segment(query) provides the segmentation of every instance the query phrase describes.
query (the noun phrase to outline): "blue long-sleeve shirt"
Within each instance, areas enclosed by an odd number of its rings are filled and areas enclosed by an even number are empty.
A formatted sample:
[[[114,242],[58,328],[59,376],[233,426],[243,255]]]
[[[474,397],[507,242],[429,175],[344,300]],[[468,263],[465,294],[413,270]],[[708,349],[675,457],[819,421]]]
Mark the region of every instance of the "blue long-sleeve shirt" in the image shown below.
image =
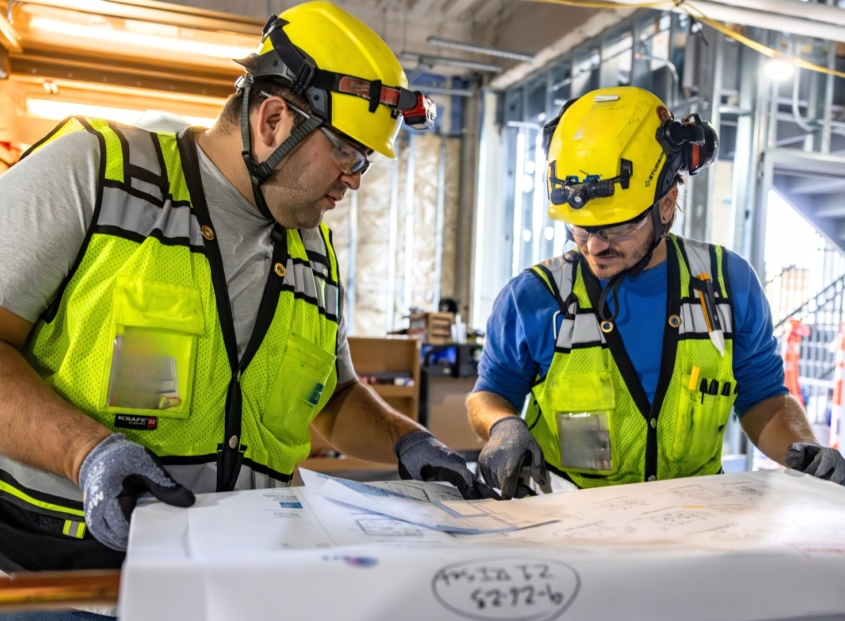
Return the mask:
[[[560,307],[545,285],[530,272],[523,272],[508,283],[497,298],[487,328],[487,338],[479,367],[479,377],[474,390],[494,392],[507,400],[520,411],[535,379],[548,373],[554,353],[553,317]],[[727,251],[727,269],[733,297],[734,326],[733,370],[737,384],[741,387],[735,405],[736,414],[741,417],[756,404],[775,396],[785,394],[783,363],[774,338],[770,309],[761,285],[751,266],[740,255]],[[659,376],[667,302],[667,261],[634,277],[624,276],[618,292],[620,310],[615,323],[639,379],[651,403],[654,397]],[[607,301],[612,308],[612,295]]]

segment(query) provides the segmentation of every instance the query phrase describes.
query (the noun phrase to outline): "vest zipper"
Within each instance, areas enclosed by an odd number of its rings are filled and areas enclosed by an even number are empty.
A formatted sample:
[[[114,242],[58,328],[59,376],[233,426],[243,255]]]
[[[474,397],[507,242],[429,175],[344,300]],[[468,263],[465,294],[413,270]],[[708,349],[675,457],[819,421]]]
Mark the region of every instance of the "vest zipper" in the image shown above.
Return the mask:
[[[243,445],[241,436],[243,399],[240,379],[263,340],[275,314],[284,279],[277,276],[270,270],[253,331],[243,356],[238,361],[237,342],[223,263],[216,237],[203,239],[209,264],[220,326],[232,376],[228,386],[225,406],[224,435],[218,448],[216,492],[234,490],[247,447]],[[192,129],[188,128],[178,135],[177,142],[183,169],[191,200],[192,207],[201,226],[209,226],[213,229],[202,184],[196,145]],[[276,223],[272,233],[274,247],[272,263],[280,262],[287,265],[287,232]]]
[[[679,338],[678,328],[672,328],[668,322],[668,316],[680,313],[680,277],[679,258],[673,244],[669,239],[665,240],[667,252],[667,319],[665,323],[659,376],[653,402],[650,403],[623,343],[617,327],[605,334],[606,341],[617,367],[634,402],[644,419],[646,426],[646,444],[643,465],[643,481],[658,480],[658,468],[659,456],[658,419],[665,396],[673,376]],[[600,284],[588,267],[582,265],[580,269],[592,307],[596,310],[601,291]]]

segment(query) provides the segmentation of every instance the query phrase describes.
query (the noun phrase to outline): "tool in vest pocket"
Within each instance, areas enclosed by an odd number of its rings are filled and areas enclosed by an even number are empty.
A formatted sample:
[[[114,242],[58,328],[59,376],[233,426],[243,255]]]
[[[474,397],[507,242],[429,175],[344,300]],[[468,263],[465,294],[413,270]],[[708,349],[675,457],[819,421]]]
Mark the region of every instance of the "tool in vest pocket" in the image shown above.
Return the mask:
[[[695,390],[696,386],[698,385],[698,381],[700,376],[700,371],[701,371],[700,367],[694,366],[691,371],[689,384],[688,385],[688,390]]]
[[[724,356],[725,345],[723,331],[720,318],[715,303],[715,296],[709,274],[703,273],[697,276],[698,286],[692,284],[700,301],[708,333],[711,341],[723,358]]]

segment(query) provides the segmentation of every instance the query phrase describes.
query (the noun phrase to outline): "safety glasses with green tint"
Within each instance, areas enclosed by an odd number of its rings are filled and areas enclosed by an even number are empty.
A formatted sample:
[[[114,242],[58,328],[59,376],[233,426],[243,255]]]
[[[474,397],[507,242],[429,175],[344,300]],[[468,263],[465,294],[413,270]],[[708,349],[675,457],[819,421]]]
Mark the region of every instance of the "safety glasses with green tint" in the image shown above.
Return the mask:
[[[607,243],[625,241],[635,236],[648,220],[647,217],[651,211],[651,207],[631,221],[617,225],[606,227],[581,227],[567,223],[567,227],[575,239],[586,242],[592,236],[596,236]]]
[[[320,125],[319,129],[329,140],[333,146],[331,154],[332,160],[345,175],[364,175],[372,164],[367,155],[360,149],[346,140],[340,137],[333,131],[324,125]],[[308,120],[311,116],[286,100],[286,102],[290,108]],[[261,90],[261,94],[268,98],[272,96]]]

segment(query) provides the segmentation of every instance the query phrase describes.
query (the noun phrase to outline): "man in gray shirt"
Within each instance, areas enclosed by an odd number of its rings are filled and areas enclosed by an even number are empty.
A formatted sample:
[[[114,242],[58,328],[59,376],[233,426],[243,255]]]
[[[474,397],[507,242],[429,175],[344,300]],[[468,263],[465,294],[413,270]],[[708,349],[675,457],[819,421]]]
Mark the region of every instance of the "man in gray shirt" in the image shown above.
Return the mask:
[[[356,379],[350,358],[335,260],[328,230],[320,226],[323,213],[359,185],[374,148],[390,156],[405,106],[423,102],[422,96],[405,90],[402,69],[388,48],[366,26],[334,5],[307,3],[269,21],[264,36],[282,28],[288,34],[243,62],[248,73],[210,130],[189,129],[175,137],[83,118],[68,121],[0,179],[0,569],[56,569],[118,566],[127,543],[129,515],[138,497],[147,492],[177,507],[193,504],[193,493],[289,484],[292,467],[308,448],[308,423],[342,453],[370,461],[397,463],[403,478],[449,480],[468,497],[489,495],[458,456],[412,420],[396,412]],[[327,23],[343,23],[349,32],[350,52],[337,62],[306,37]],[[297,62],[291,38],[309,47],[307,54],[325,65],[321,82],[303,97],[302,71],[290,71],[285,63]],[[372,75],[357,79],[354,91],[343,91],[343,80],[380,55],[385,87]],[[381,105],[390,112],[359,125],[349,110],[369,114]],[[118,371],[133,342],[136,359],[129,373]],[[153,353],[164,343],[181,343],[170,358]],[[312,109],[320,97],[332,99],[334,113]],[[108,333],[101,326],[121,321],[128,328]],[[366,55],[355,47],[361,39],[375,46]],[[98,368],[110,373],[108,385],[95,377]],[[370,95],[382,90],[374,103],[361,94],[362,82]],[[128,382],[136,392],[114,390],[118,382]],[[149,332],[149,316],[159,323]]]

